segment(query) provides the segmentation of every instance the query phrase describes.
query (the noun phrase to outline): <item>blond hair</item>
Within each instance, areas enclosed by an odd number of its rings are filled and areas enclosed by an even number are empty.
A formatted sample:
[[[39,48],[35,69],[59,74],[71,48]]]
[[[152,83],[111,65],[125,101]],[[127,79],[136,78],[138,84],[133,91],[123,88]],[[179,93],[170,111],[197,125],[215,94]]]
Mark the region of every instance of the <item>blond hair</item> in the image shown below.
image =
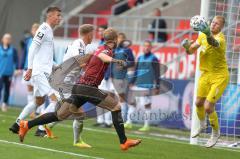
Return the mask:
[[[79,27],[79,32],[80,36],[86,35],[87,34],[93,31],[94,30],[94,26],[90,24],[84,24]]]
[[[223,27],[225,23],[225,19],[224,16],[217,15],[213,18],[220,19],[222,22],[222,27]]]
[[[118,34],[116,30],[112,28],[107,28],[103,33],[103,37],[105,42],[108,43],[108,42],[112,42],[117,39],[118,35]]]
[[[32,28],[39,28],[40,24],[38,23],[33,23],[32,26]]]

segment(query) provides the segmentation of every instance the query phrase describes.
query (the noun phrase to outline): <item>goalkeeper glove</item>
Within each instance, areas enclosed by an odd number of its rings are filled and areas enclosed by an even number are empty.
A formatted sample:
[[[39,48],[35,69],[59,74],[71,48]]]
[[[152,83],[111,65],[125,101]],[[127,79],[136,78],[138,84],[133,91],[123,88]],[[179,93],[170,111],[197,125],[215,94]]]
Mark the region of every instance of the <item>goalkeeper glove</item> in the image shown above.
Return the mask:
[[[185,48],[187,52],[188,52],[191,44],[189,40],[188,39],[185,39],[181,42],[181,46]]]
[[[211,34],[210,28],[207,22],[206,22],[202,24],[201,24],[199,28],[199,31],[203,33],[208,37],[212,35]]]
[[[184,39],[181,43],[181,47],[182,45],[185,49],[187,53],[187,54],[191,54],[191,52],[189,52],[189,50],[190,46],[195,42],[192,40],[189,41],[188,39]]]

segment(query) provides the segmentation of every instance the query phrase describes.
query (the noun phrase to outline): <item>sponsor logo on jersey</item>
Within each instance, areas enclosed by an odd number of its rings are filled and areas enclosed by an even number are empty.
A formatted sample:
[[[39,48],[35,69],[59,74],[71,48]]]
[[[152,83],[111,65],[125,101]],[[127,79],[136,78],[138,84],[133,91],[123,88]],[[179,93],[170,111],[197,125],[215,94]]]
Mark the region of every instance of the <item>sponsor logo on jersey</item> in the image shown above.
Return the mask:
[[[85,54],[85,50],[82,48],[78,49],[79,51],[79,55],[84,55]]]
[[[38,31],[37,37],[39,40],[43,40],[42,39],[44,35],[43,33],[39,32]]]

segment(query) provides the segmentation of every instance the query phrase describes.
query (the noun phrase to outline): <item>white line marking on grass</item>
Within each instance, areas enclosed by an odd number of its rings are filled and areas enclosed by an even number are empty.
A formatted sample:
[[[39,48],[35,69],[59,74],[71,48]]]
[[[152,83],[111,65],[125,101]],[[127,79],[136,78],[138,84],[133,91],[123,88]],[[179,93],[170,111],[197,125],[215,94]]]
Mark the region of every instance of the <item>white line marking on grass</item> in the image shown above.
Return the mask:
[[[71,152],[62,151],[53,149],[47,148],[36,146],[25,144],[14,142],[9,141],[5,140],[0,140],[1,143],[4,143],[17,145],[31,148],[36,149],[43,150],[47,151],[60,153],[74,156],[82,157],[86,158],[99,159],[105,159],[103,158],[93,156],[91,156],[80,154],[75,153]]]
[[[146,136],[142,134],[140,135],[135,134],[131,133],[127,133],[128,136],[143,138],[148,139],[159,141],[166,141],[174,143],[186,144],[189,145],[189,143],[187,142],[175,141],[170,139],[157,137],[150,136]],[[116,135],[116,133],[112,131],[108,131],[104,130],[91,128],[85,127],[82,129],[90,131],[103,133]],[[72,126],[65,124],[57,124],[60,126],[68,128],[72,128]]]
[[[128,136],[137,137],[139,137],[143,139],[146,139],[158,141],[164,141],[172,143],[176,143],[181,144],[190,145],[187,141],[175,139],[176,138],[168,138],[164,136],[161,137],[161,135],[157,135],[149,134],[152,136],[147,136],[142,134],[140,135],[142,136],[131,133],[127,133]],[[84,130],[92,131],[94,132],[98,132],[102,133],[111,134],[115,135],[116,133],[112,131],[107,131],[99,129],[90,128],[86,127],[84,127]],[[228,151],[239,152],[240,154],[240,150],[233,149],[221,147],[212,147],[215,149],[219,149]],[[72,128],[72,126],[71,125],[63,124],[57,124],[60,126],[68,128]],[[8,117],[13,118],[15,119],[16,118],[10,115],[0,114],[0,116],[4,116]],[[192,145],[195,146],[200,146],[201,148],[201,145]]]
[[[166,138],[160,137],[146,136],[141,134],[141,136],[139,135],[134,134],[130,133],[128,133],[128,136],[137,137],[144,139],[146,139],[158,141],[165,141],[171,143],[175,143],[187,145],[191,145],[189,143],[183,140],[176,141],[178,140],[174,138],[168,138],[164,137]],[[116,135],[116,133],[111,131],[108,131],[97,129],[84,127],[84,130],[86,130],[90,131],[103,133]],[[212,147],[215,149],[219,149],[228,151],[239,152],[240,154],[240,150],[233,149],[221,147]],[[72,126],[65,124],[60,124],[58,125],[64,127],[68,128],[72,128]],[[202,147],[202,145],[194,145],[192,146],[197,146]]]

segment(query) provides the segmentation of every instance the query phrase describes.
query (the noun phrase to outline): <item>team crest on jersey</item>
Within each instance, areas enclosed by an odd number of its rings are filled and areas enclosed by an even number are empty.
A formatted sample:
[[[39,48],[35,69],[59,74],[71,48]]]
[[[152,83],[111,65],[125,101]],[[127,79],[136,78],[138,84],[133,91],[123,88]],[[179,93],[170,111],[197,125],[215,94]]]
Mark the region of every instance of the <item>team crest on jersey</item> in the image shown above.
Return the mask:
[[[38,31],[37,37],[39,40],[43,40],[42,39],[44,35],[43,33],[39,32]]]

